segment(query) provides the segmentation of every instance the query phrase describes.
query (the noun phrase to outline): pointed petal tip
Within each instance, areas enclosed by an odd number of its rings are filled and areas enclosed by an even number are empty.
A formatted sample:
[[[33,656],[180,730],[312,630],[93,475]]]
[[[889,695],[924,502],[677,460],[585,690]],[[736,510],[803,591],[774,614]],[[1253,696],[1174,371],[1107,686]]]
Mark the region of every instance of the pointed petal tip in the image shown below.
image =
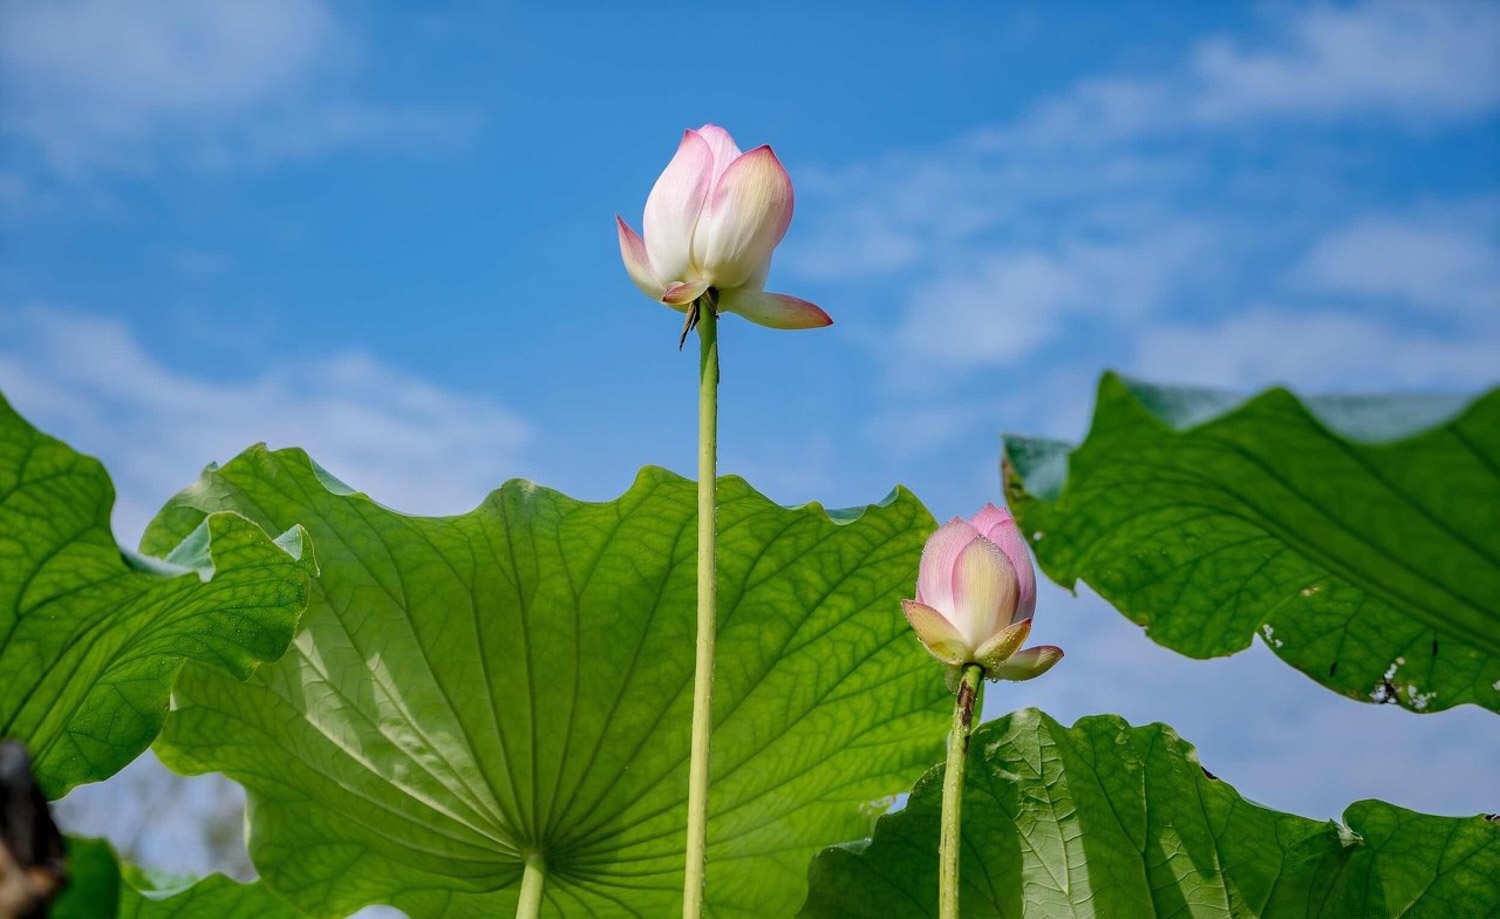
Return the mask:
[[[692,239],[693,262],[715,278],[717,286],[724,290],[747,287],[753,278],[764,277],[764,269],[789,226],[794,208],[794,193],[790,177],[768,146],[762,146],[736,157],[717,177]]]
[[[1003,665],[1024,643],[1031,630],[1031,622],[1028,618],[1013,623],[997,633],[977,649],[974,656],[976,661],[988,672],[993,672]]]
[[[753,156],[767,156],[779,165],[780,161],[772,148],[769,144],[762,144],[743,153],[742,156],[746,157]]]
[[[675,307],[685,306],[700,297],[707,289],[709,285],[705,282],[696,281],[680,282],[669,285],[660,297],[662,302]]]
[[[717,141],[725,141],[738,152],[738,147],[734,144],[732,136],[726,128],[711,122],[706,122],[695,129],[689,129],[690,132],[696,134],[712,145]]]
[[[1018,652],[1009,660],[990,673],[990,677],[997,680],[1022,681],[1033,679],[1047,672],[1064,656],[1062,649],[1056,646],[1045,645],[1031,647]]]
[[[825,327],[832,324],[832,320],[825,311],[810,302],[788,295],[738,288],[725,291],[721,304],[721,310],[735,313],[759,325],[782,330],[799,330]]]
[[[1005,509],[999,507],[992,502],[988,502],[977,512],[970,519],[971,524],[988,538],[994,538],[989,535],[995,527],[1009,523],[1012,519],[1011,514]]]
[[[622,260],[632,282],[647,296],[656,299],[660,297],[664,286],[656,278],[649,259],[644,241],[619,214],[616,214],[617,234]]]
[[[965,662],[971,650],[962,635],[941,612],[918,601],[902,599],[902,610],[909,624],[923,645],[933,657],[946,664],[957,665]]]
[[[769,167],[785,181],[787,198],[786,209],[788,223],[795,205],[795,191],[792,185],[789,172],[770,145],[762,144],[739,155],[735,162],[759,163],[766,167]]]

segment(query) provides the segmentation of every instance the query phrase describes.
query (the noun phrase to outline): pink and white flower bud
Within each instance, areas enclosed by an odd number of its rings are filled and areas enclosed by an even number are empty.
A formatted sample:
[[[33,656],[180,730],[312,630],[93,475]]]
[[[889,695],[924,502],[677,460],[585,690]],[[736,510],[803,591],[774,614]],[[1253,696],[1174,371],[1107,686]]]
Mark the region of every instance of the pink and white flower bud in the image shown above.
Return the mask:
[[[792,217],[794,196],[790,178],[769,146],[762,145],[743,154],[725,129],[710,124],[685,132],[677,152],[651,190],[644,210],[642,237],[617,215],[617,229],[622,258],[630,278],[645,294],[682,312],[712,288],[719,310],[737,313],[758,324],[781,329],[815,328],[831,324],[831,318],[815,304],[787,295],[763,291],[773,251],[784,235]]]
[[[977,662],[991,679],[1025,680],[1041,675],[1062,657],[1062,651],[1050,645],[1020,650],[1030,630],[1035,605],[1036,583],[1030,554],[1011,514],[989,503],[968,521],[956,517],[929,538],[922,554],[915,600],[903,600],[903,612],[927,650],[940,661],[954,667]]]

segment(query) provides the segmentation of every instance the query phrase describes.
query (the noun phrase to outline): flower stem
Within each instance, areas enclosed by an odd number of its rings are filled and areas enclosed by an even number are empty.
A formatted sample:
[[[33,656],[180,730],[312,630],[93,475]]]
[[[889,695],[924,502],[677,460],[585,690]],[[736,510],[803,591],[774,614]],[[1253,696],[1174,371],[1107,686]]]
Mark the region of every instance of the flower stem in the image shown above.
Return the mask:
[[[948,743],[942,799],[939,856],[939,919],[959,919],[959,875],[961,840],[961,813],[965,766],[974,712],[981,690],[982,667],[971,663],[963,667],[957,692],[951,730]]]
[[[694,686],[683,909],[684,919],[698,919],[702,914],[705,889],[712,690],[714,675],[716,580],[716,479],[717,389],[719,378],[716,305],[709,296],[698,301],[698,331],[700,339],[699,392],[697,596],[697,633]]]
[[[545,873],[545,863],[540,853],[528,853],[524,865],[521,888],[516,911],[516,919],[535,919],[539,916]]]

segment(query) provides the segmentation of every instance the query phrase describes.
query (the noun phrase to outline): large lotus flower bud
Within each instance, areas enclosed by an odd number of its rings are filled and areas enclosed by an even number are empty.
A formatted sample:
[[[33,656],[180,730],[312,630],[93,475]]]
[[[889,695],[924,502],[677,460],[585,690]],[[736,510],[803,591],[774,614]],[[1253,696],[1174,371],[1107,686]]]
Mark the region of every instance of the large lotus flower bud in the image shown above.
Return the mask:
[[[991,679],[1024,680],[1041,675],[1061,658],[1064,652],[1050,645],[1018,650],[1029,634],[1035,604],[1036,584],[1030,554],[1011,515],[990,503],[968,521],[956,517],[929,538],[922,555],[915,600],[903,600],[904,614],[930,654],[953,667],[977,662]]]
[[[832,319],[819,307],[798,298],[763,291],[773,250],[785,234],[793,213],[793,190],[788,174],[768,145],[742,154],[727,130],[708,124],[685,132],[677,152],[651,190],[644,211],[644,238],[617,215],[617,227],[622,257],[631,280],[647,295],[685,313],[698,298],[710,292],[719,310],[737,313],[759,324],[788,330],[831,325]]]

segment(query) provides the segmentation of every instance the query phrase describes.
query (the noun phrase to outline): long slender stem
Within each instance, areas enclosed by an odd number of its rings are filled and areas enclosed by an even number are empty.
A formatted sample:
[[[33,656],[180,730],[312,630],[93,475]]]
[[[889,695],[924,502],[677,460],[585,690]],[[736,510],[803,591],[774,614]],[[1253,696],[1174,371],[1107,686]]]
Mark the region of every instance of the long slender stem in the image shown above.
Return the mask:
[[[545,875],[545,865],[542,856],[537,853],[528,853],[524,865],[521,888],[516,911],[516,919],[537,919],[539,915]]]
[[[716,304],[707,298],[699,301],[698,333],[700,338],[699,393],[697,597],[697,630],[683,909],[684,919],[699,919],[702,914],[705,887],[712,691],[714,676],[716,581],[716,478],[717,390],[719,375]]]
[[[961,813],[965,766],[974,712],[981,688],[982,668],[976,664],[966,664],[962,671],[957,693],[946,759],[941,814],[939,881],[939,919],[959,919],[959,875],[961,840]]]

